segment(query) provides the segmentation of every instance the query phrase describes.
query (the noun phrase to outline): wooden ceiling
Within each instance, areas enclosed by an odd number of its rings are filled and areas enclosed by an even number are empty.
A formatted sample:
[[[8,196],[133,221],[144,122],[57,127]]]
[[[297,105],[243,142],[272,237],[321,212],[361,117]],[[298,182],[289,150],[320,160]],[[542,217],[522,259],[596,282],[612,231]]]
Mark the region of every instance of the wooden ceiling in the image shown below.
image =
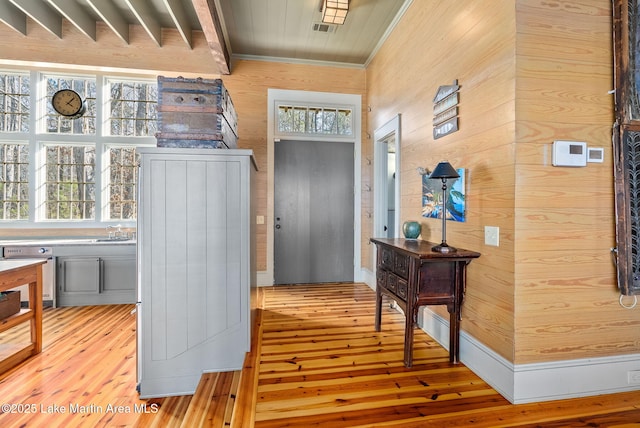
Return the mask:
[[[176,29],[184,41],[184,49],[192,49],[192,31],[202,31],[221,74],[230,74],[232,58],[264,59],[361,67],[365,66],[412,0],[351,0],[345,25],[322,25],[322,0],[20,0],[1,0],[0,5],[0,24],[29,37],[27,21],[31,20],[64,41],[63,20],[67,21],[89,38],[96,41],[96,22],[103,22],[126,44],[130,44],[129,31],[131,25],[142,26],[147,34],[158,46],[162,46],[162,28]]]

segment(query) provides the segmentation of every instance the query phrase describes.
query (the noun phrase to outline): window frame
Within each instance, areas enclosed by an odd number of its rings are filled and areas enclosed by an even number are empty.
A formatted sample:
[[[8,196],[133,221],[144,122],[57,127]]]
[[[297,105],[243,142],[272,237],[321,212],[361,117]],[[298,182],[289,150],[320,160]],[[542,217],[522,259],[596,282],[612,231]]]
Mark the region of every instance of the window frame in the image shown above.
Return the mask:
[[[356,107],[348,104],[321,103],[278,101],[274,106],[275,114],[274,127],[273,131],[275,136],[282,138],[313,139],[322,139],[332,141],[354,141],[356,129],[355,130],[356,123],[354,119],[356,112]],[[319,132],[310,129],[309,114],[312,110],[330,111],[335,110],[336,112],[345,111],[349,111],[351,134],[338,133],[336,126],[336,132]],[[279,112],[281,108],[293,108],[295,113],[295,109],[305,109],[305,131],[303,132],[282,130],[280,124]]]
[[[0,228],[11,229],[27,228],[31,229],[98,228],[119,224],[125,227],[135,227],[138,220],[112,220],[107,218],[109,201],[105,199],[105,193],[108,186],[108,147],[115,146],[156,147],[156,136],[111,136],[108,131],[109,121],[109,81],[119,81],[128,80],[153,83],[158,81],[156,76],[144,75],[126,75],[115,72],[109,73],[68,71],[53,69],[33,69],[28,71],[30,80],[30,101],[29,132],[0,132],[0,143],[5,144],[26,143],[29,147],[29,218],[21,220],[0,220]],[[48,144],[90,144],[95,146],[95,218],[78,220],[50,220],[45,218],[43,191],[44,157],[44,146]],[[46,132],[46,122],[47,100],[45,76],[56,76],[90,78],[96,78],[96,133],[84,135],[74,134],[56,134]],[[13,74],[27,71],[23,69],[2,68],[0,73]]]

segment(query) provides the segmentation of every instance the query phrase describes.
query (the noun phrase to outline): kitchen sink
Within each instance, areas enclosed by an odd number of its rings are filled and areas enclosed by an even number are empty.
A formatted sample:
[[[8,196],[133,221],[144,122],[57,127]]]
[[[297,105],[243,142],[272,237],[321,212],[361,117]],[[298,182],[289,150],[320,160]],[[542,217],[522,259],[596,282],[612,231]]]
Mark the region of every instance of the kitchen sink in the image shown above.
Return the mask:
[[[95,242],[121,242],[130,241],[133,239],[131,238],[101,238],[93,240]]]

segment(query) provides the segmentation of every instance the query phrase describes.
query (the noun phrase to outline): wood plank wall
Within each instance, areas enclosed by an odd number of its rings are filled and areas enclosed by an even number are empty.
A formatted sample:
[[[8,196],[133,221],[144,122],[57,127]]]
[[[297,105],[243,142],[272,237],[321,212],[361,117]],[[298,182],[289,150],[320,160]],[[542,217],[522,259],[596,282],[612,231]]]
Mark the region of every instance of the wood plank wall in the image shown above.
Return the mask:
[[[517,1],[516,104],[517,125],[515,230],[518,244],[516,248],[516,362],[559,360],[639,352],[638,333],[640,310],[626,310],[619,305],[615,274],[610,249],[615,246],[611,130],[613,122],[613,96],[608,93],[613,87],[612,64],[612,2],[607,0],[564,1],[551,3],[540,0]],[[605,148],[605,163],[589,163],[585,168],[555,168],[550,165],[550,142],[554,140],[586,141],[589,146]]]
[[[290,64],[261,61],[250,61],[242,60],[234,63],[232,74],[224,77],[225,85],[233,98],[239,117],[239,144],[244,148],[253,149],[259,168],[256,180],[257,214],[265,216],[266,220],[264,225],[256,225],[258,258],[257,270],[267,270],[266,252],[267,248],[267,228],[274,224],[268,215],[269,209],[267,205],[268,194],[273,190],[268,188],[267,179],[268,164],[267,159],[267,111],[268,89],[306,90],[311,91],[353,94],[365,96],[365,69],[360,69],[333,67],[321,67],[299,64]]]
[[[640,353],[637,333],[640,322],[640,310],[626,310],[619,305],[610,248],[615,246],[611,140],[611,126],[613,121],[612,80],[611,4],[608,0],[554,1],[530,0],[465,0],[457,2],[414,2],[367,70],[370,133],[398,113],[402,114],[401,172],[402,176],[401,219],[420,219],[420,177],[414,172],[417,166],[432,167],[445,158],[455,166],[467,169],[467,222],[448,222],[448,244],[482,252],[482,257],[471,264],[461,328],[513,363],[519,364]],[[439,85],[449,84],[457,78],[460,85],[460,131],[434,141],[432,134],[432,99]],[[551,167],[551,145],[554,140],[586,141],[589,146],[605,148],[605,162],[581,168]],[[425,239],[440,241],[440,221],[421,218]],[[488,225],[500,227],[500,247],[484,245],[483,228]]]
[[[418,166],[433,169],[440,160],[448,160],[455,168],[466,168],[467,219],[465,223],[449,222],[447,226],[447,242],[451,245],[482,252],[481,258],[473,261],[469,268],[467,293],[463,309],[462,328],[509,360],[513,360],[515,295],[514,235],[515,173],[515,9],[507,6],[513,1],[464,1],[457,2],[413,2],[400,23],[367,69],[368,101],[371,107],[369,118],[370,130],[374,130],[396,114],[401,114],[401,220],[419,220],[423,227],[422,239],[440,242],[441,220],[421,218],[421,176],[415,171]],[[456,78],[460,84],[459,131],[436,140],[432,137],[433,99],[439,86],[450,85]],[[484,246],[484,225],[500,226],[500,247]]]
[[[234,64],[231,76],[223,76],[239,114],[240,147],[254,150],[259,167],[257,215],[267,215],[266,105],[268,88],[340,92],[363,95],[362,185],[373,185],[373,146],[369,135],[398,113],[402,114],[401,219],[421,219],[425,239],[440,240],[440,221],[421,218],[421,185],[416,166],[433,168],[443,158],[467,171],[467,222],[448,222],[448,243],[481,252],[483,256],[470,266],[462,329],[511,362],[518,364],[639,353],[640,311],[620,308],[609,250],[614,244],[610,129],[613,118],[612,101],[606,92],[612,87],[611,10],[610,0],[464,0],[456,1],[414,1],[398,25],[366,70],[242,60]],[[60,42],[30,21],[28,39],[0,24],[1,67],[5,59],[128,69],[147,75],[221,77],[207,73],[214,68],[201,39],[190,54],[175,51],[171,42],[160,48],[150,43],[144,51],[134,51],[106,31],[100,31],[97,44],[65,25],[63,37],[77,38],[76,48],[57,51]],[[450,84],[456,78],[460,85],[460,131],[435,141],[432,137],[432,100],[438,86]],[[578,169],[552,168],[550,146],[554,139],[580,140],[605,149],[605,162]],[[362,192],[362,268],[371,269],[373,247],[367,243],[372,232],[373,192]],[[266,231],[272,221],[266,217],[266,225],[257,225],[258,270],[266,270]],[[500,247],[485,246],[483,228],[487,225],[500,227]],[[0,229],[0,236],[23,234],[41,235],[43,231]],[[74,231],[44,231],[66,235]]]
[[[74,43],[75,49],[58,50],[60,40],[29,20],[27,38],[0,23],[0,69],[4,64],[19,62],[12,66],[23,69],[36,66],[33,62],[48,63],[45,69],[59,68],[63,71],[72,69],[67,64],[78,64],[89,69],[97,67],[108,67],[107,73],[130,71],[147,77],[156,75],[213,78],[222,78],[230,94],[239,117],[239,148],[253,150],[259,170],[256,176],[256,215],[265,217],[265,225],[256,225],[257,257],[257,270],[262,271],[267,270],[267,228],[274,223],[268,216],[267,197],[269,191],[267,184],[267,97],[269,88],[278,89],[320,91],[354,94],[365,96],[365,70],[361,68],[327,67],[277,62],[239,60],[233,63],[232,74],[223,76],[210,73],[216,68],[201,32],[194,32],[194,48],[190,51],[179,44],[183,43],[177,31],[163,30],[163,48],[154,44],[139,26],[131,26],[132,38],[136,37],[136,44],[145,48],[140,50],[127,45],[99,24],[98,42],[93,42],[64,20],[63,39]],[[71,236],[105,234],[104,229],[18,229],[0,228],[0,237],[29,236]]]

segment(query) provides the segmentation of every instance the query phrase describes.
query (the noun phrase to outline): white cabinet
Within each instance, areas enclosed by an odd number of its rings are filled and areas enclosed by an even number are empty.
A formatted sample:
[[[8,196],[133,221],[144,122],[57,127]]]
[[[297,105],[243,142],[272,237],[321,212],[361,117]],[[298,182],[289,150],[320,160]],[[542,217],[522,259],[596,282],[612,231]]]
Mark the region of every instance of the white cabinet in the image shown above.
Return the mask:
[[[251,150],[145,148],[139,150],[141,161],[139,180],[140,186],[138,209],[138,263],[139,281],[138,328],[138,389],[142,398],[193,394],[203,372],[241,370],[246,353],[250,350],[251,312],[251,287],[256,285],[254,259],[251,185],[255,164]]]

